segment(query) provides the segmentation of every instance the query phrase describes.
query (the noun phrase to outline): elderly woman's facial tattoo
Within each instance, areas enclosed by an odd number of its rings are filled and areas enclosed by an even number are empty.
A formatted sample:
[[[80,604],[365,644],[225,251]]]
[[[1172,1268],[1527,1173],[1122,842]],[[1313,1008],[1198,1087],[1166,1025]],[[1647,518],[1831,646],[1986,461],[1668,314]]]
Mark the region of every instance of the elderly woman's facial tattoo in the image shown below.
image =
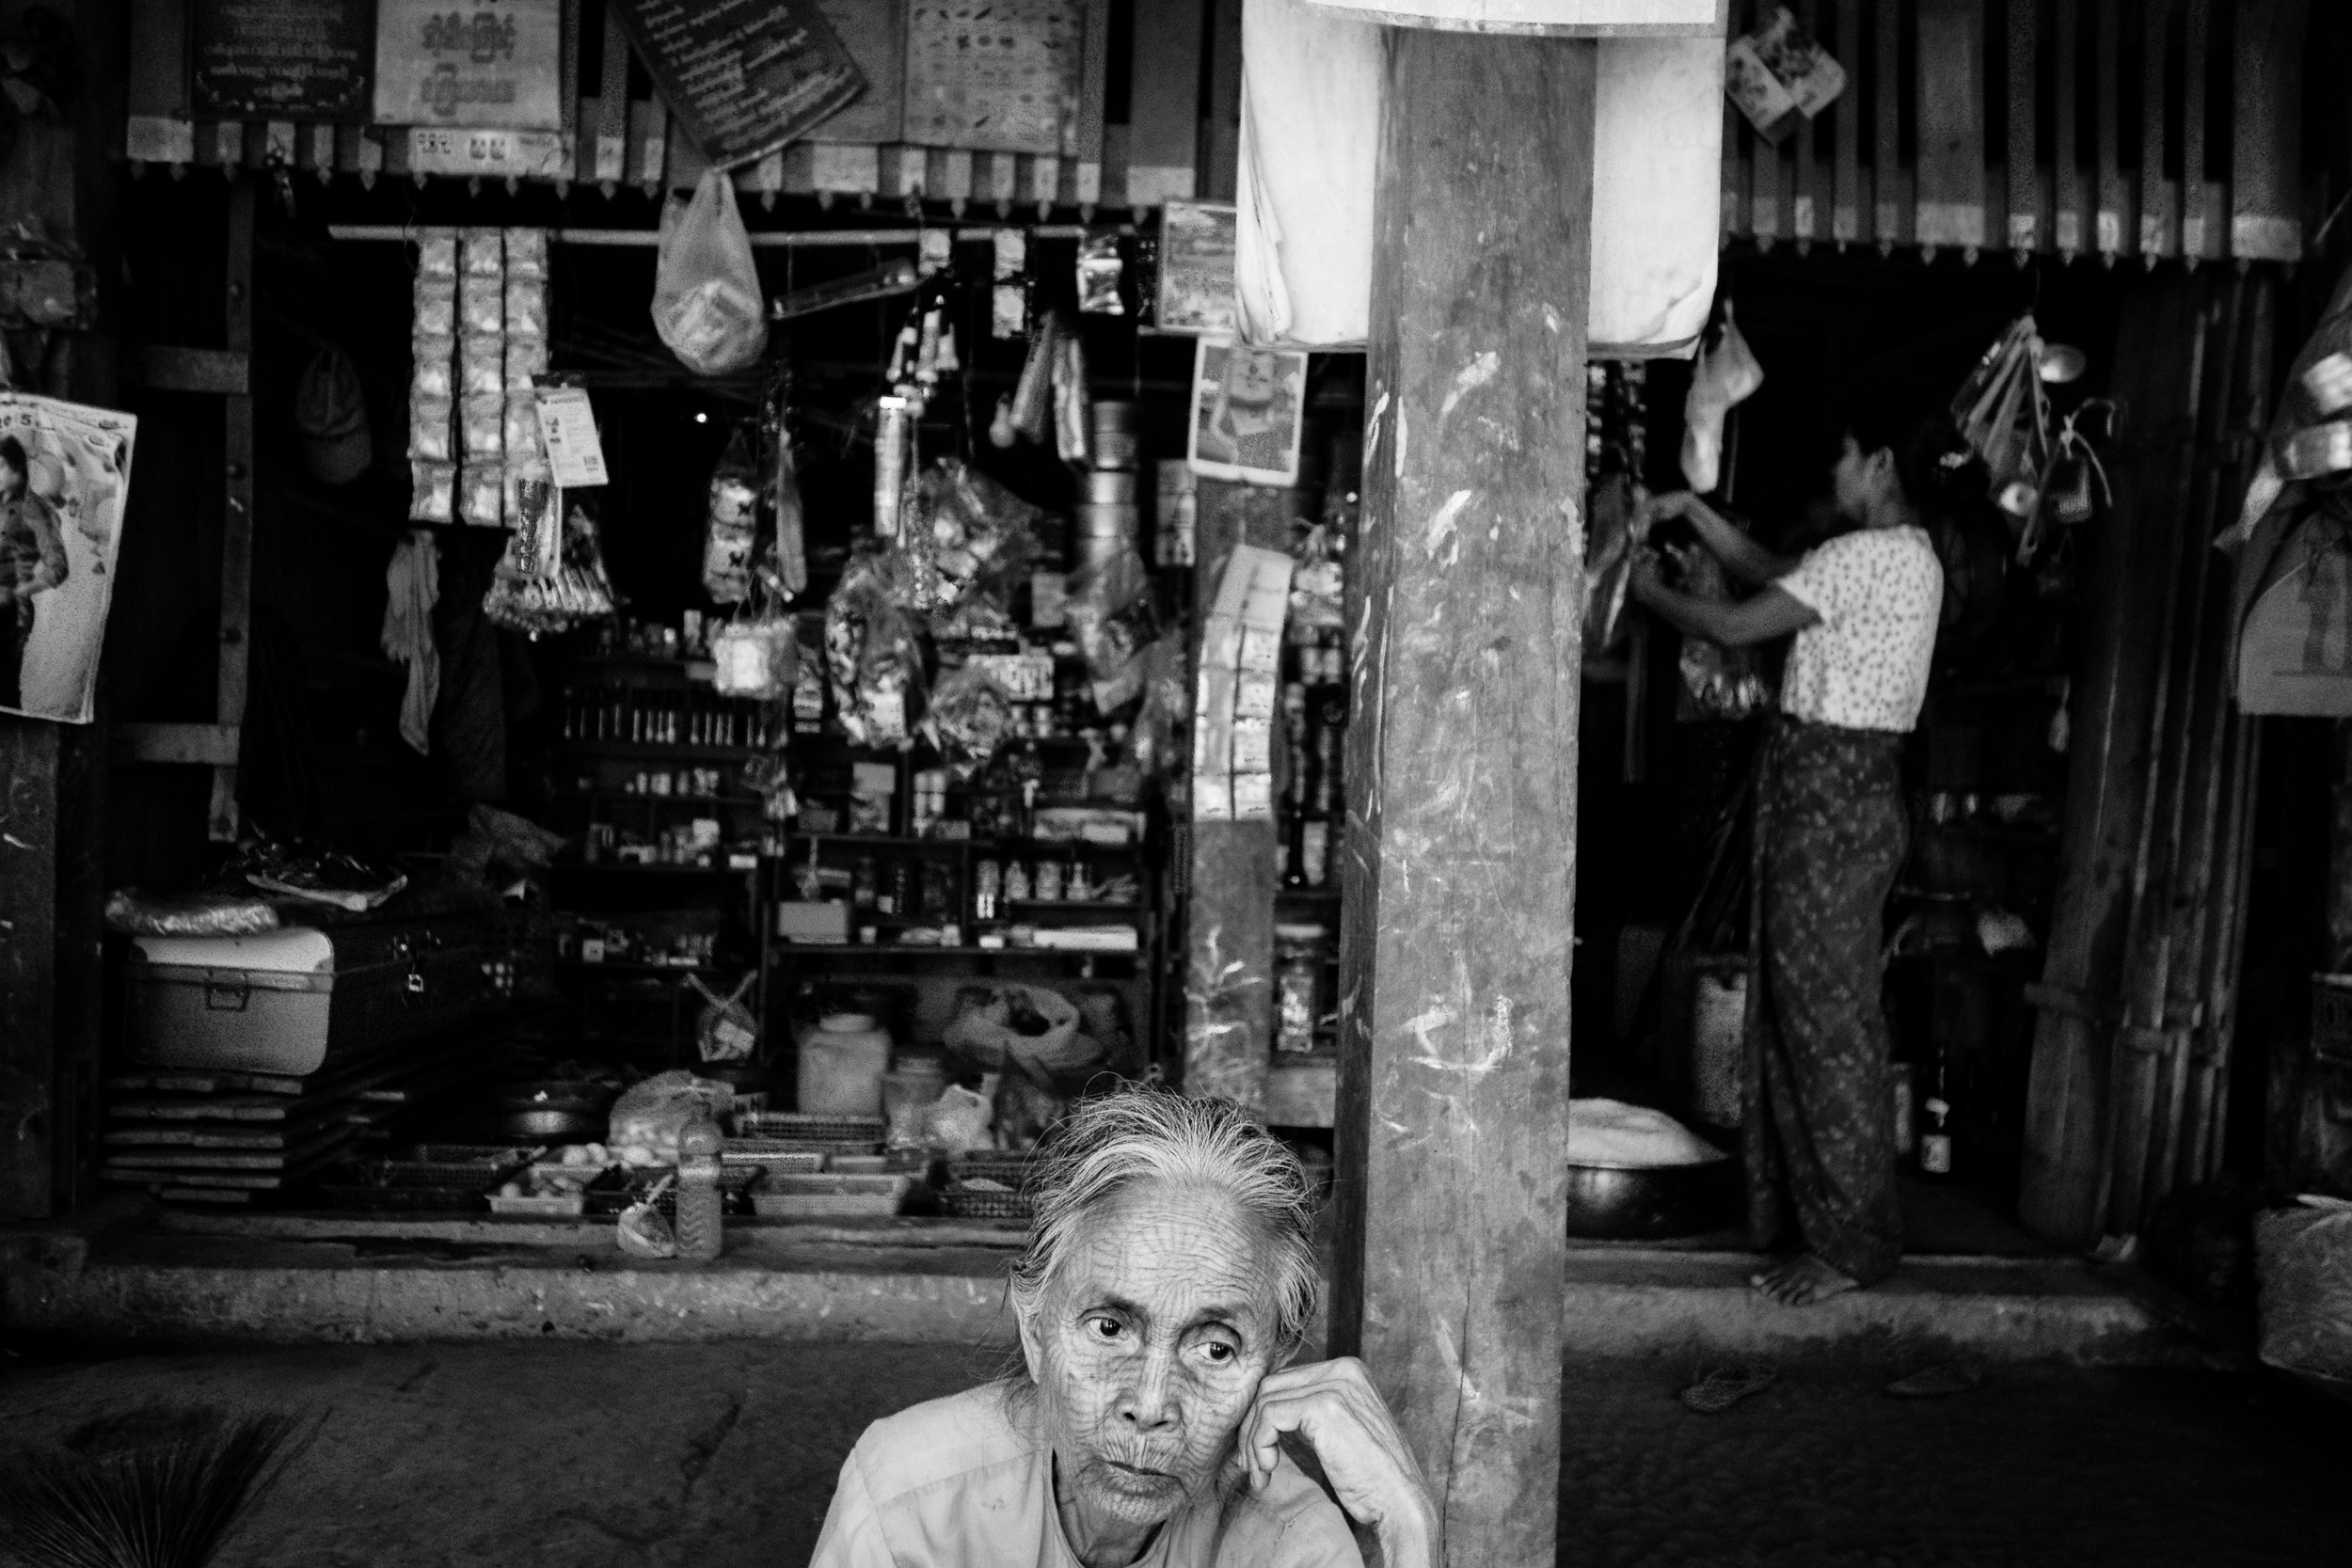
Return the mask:
[[[1269,1252],[1243,1209],[1227,1195],[1206,1185],[1146,1181],[1128,1188],[1087,1219],[1021,1325],[1024,1344],[1069,1499],[1085,1524],[1116,1528],[1157,1524],[1216,1481],[1260,1382],[1279,1359],[1279,1311],[1271,1297]]]

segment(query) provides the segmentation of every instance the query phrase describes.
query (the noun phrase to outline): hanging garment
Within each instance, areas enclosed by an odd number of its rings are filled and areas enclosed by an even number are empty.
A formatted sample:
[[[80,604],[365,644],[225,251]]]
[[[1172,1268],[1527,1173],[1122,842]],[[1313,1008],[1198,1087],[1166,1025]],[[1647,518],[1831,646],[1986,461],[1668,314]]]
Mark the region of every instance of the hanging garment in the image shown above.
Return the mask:
[[[1764,371],[1737,327],[1729,301],[1725,301],[1721,329],[1715,340],[1700,353],[1686,399],[1684,437],[1680,454],[1680,467],[1692,490],[1703,495],[1713,492],[1722,481],[1721,465],[1726,420],[1730,409],[1753,395],[1765,380]]]
[[[1909,828],[1899,778],[1902,736],[1809,723],[1781,717],[1767,740],[1758,781],[1751,898],[1745,1134],[1752,1243],[1761,1250],[1775,1244],[1791,1220],[1809,1252],[1863,1286],[1891,1273],[1900,1253],[1901,1225],[1888,1069],[1891,1041],[1881,1001],[1883,910],[1908,848]]]
[[[1363,344],[1369,325],[1375,191],[1386,75],[1381,27],[1300,0],[1247,0],[1243,17],[1243,78],[1235,276],[1245,338],[1261,346],[1346,348]],[[1724,50],[1721,39],[1629,37],[1597,41],[1589,338],[1593,357],[1690,356],[1706,324],[1718,276]]]
[[[388,657],[407,667],[407,680],[399,721],[401,738],[421,754],[430,754],[430,721],[440,686],[440,658],[433,638],[433,611],[438,596],[438,551],[429,530],[413,530],[395,549],[387,570],[388,601],[379,642]]]

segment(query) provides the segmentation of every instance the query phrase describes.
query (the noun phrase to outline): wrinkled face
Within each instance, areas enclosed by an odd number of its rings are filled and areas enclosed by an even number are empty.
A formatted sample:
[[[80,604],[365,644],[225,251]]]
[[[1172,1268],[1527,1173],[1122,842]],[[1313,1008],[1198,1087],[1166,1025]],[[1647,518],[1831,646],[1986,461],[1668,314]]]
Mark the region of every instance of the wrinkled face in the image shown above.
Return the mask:
[[[1873,506],[1895,482],[1893,455],[1883,449],[1867,453],[1851,435],[1845,436],[1833,476],[1836,509],[1840,515],[1854,521],[1867,521]]]
[[[1277,1315],[1267,1284],[1274,1269],[1271,1252],[1232,1200],[1213,1189],[1148,1182],[1122,1193],[1081,1227],[1021,1326],[1024,1347],[1065,1486],[1082,1519],[1102,1526],[1155,1526],[1215,1481],[1263,1377],[1277,1364]]]

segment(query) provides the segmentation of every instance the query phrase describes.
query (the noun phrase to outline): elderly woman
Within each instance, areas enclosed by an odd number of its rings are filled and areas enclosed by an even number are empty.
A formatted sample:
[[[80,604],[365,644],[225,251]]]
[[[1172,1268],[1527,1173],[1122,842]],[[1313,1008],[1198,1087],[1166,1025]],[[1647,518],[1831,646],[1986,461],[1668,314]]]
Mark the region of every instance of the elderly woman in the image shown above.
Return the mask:
[[[1362,1563],[1351,1524],[1373,1537],[1387,1568],[1423,1568],[1438,1561],[1436,1513],[1404,1440],[1358,1361],[1288,1367],[1318,1308],[1322,1284],[1311,1246],[1310,1188],[1298,1161],[1232,1102],[1140,1090],[1081,1103],[1049,1138],[1032,1180],[1034,1227],[1009,1283],[1022,1347],[1022,1370],[1005,1381],[916,1406],[869,1427],[844,1465],[813,1568],[1304,1568]],[[1293,1464],[1280,1443],[1290,1433],[1312,1450],[1337,1503]]]

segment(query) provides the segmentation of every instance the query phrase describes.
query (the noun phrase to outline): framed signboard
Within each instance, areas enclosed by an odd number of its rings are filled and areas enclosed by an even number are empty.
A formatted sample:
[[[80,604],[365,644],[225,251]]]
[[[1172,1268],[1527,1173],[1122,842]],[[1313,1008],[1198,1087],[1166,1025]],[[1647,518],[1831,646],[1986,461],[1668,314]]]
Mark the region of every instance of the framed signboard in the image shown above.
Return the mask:
[[[1085,50],[1085,0],[910,0],[906,45],[905,140],[916,145],[1048,156],[1074,156]]]
[[[374,30],[372,0],[194,0],[187,14],[191,103],[196,118],[358,123],[366,119],[370,106]]]
[[[713,166],[731,167],[758,158],[798,138],[860,96],[867,81],[814,0],[766,0],[762,5],[683,5],[675,0],[607,0],[665,103]]]
[[[442,0],[377,0],[374,119],[377,123],[463,128],[560,131],[563,123],[562,0],[469,0],[462,10]]]

